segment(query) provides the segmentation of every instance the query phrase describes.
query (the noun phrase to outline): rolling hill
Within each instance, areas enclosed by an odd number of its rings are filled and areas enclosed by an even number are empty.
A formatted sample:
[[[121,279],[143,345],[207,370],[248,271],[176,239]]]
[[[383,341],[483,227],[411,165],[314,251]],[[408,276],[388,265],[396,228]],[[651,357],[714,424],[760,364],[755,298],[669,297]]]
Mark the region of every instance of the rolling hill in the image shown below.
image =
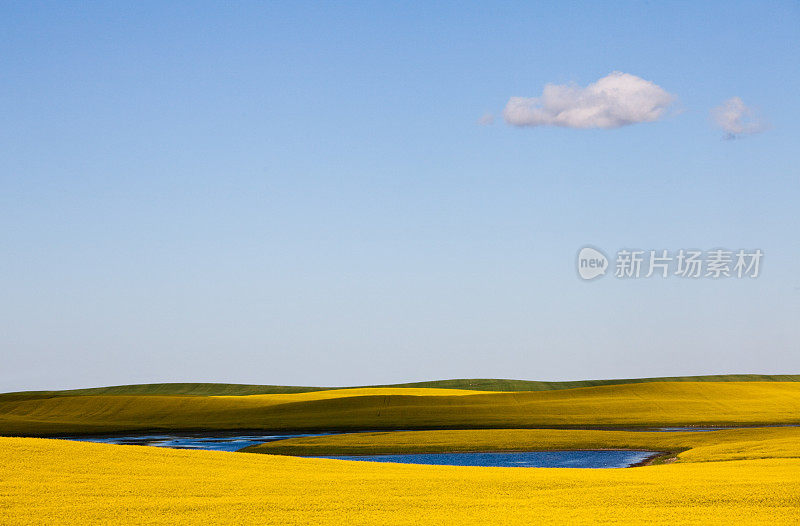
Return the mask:
[[[714,381],[654,381],[539,391],[489,392],[435,388],[382,387],[312,391],[300,393],[213,396],[161,394],[98,394],[0,399],[0,434],[36,436],[84,433],[104,433],[152,430],[205,430],[268,429],[273,431],[494,428],[573,427],[616,427],[682,425],[744,425],[800,423],[800,382]]]

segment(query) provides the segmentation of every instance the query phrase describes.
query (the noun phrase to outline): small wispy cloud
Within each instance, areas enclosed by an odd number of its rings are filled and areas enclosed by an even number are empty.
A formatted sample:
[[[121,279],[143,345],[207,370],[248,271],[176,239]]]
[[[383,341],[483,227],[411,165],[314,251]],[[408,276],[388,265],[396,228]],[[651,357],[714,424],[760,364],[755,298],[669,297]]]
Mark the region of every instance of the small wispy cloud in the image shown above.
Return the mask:
[[[556,126],[572,128],[616,128],[637,123],[656,121],[662,117],[676,98],[656,84],[631,74],[619,72],[612,73],[587,86],[547,84],[544,88],[542,95],[537,97],[511,97],[502,114],[507,123],[516,126]]]
[[[477,124],[484,126],[486,126],[490,125],[494,123],[494,115],[488,112],[484,114],[477,120]]]
[[[745,105],[741,98],[737,97],[732,97],[724,101],[721,106],[716,107],[711,110],[711,116],[715,124],[725,132],[724,139],[734,139],[743,136],[762,132],[767,129],[767,124],[761,115],[753,109]]]

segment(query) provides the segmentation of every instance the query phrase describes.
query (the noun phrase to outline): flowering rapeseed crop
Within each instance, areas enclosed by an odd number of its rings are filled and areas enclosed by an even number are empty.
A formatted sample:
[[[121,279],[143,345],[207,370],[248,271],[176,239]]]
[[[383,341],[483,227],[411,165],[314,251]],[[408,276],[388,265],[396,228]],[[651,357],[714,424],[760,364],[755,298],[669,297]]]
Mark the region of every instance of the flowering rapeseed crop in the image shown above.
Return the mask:
[[[773,459],[677,464],[615,470],[458,467],[388,464],[202,451],[188,451],[25,438],[0,438],[0,524],[402,524],[556,524],[613,521],[622,523],[771,524],[795,524],[800,514],[800,459]]]

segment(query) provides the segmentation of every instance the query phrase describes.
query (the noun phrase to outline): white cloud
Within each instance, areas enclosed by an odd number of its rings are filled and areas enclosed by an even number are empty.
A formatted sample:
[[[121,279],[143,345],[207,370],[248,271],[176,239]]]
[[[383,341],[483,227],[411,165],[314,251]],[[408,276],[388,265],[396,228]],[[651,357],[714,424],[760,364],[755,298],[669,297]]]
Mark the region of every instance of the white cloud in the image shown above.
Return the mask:
[[[480,117],[477,122],[480,125],[485,126],[490,125],[494,123],[494,115],[490,113],[486,113]]]
[[[541,96],[531,98],[511,96],[503,112],[504,119],[509,124],[517,126],[557,126],[573,128],[615,128],[636,123],[656,121],[663,116],[675,97],[654,83],[630,74],[618,72],[612,73],[587,86],[546,84]]]
[[[760,115],[751,108],[747,107],[739,97],[731,97],[721,105],[711,110],[711,115],[716,125],[726,132],[725,139],[733,139],[742,135],[758,133],[766,129],[766,123]]]

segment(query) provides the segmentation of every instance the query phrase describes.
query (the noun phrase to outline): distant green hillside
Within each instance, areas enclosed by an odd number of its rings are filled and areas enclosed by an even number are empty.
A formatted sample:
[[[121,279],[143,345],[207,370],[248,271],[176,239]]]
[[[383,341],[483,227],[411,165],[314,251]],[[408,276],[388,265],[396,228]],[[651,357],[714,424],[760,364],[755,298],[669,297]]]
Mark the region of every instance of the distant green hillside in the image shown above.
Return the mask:
[[[403,387],[463,389],[493,391],[543,391],[609,385],[657,382],[731,382],[754,381],[788,381],[795,382],[800,381],[800,375],[767,375],[745,374],[733,374],[731,375],[715,375],[624,379],[588,380],[551,382],[545,381],[514,380],[500,379],[462,379],[396,384],[389,386],[374,386],[378,387]]]
[[[159,383],[157,384],[139,384],[52,391],[26,391],[0,394],[0,402],[5,401],[27,400],[71,396],[104,395],[151,395],[212,396],[241,396],[259,394],[280,394],[299,393],[335,389],[340,389],[335,387],[313,387],[212,383]]]
[[[544,391],[596,386],[656,382],[731,382],[752,381],[771,382],[775,381],[794,382],[800,381],[800,375],[770,375],[736,374],[734,375],[718,375],[597,380],[565,381],[557,382],[499,379],[459,379],[365,386],[357,387],[394,387],[462,389],[486,391]],[[337,389],[345,389],[349,387],[322,387],[208,383],[159,383],[157,384],[139,384],[55,391],[28,391],[0,394],[0,401],[26,400],[70,396],[97,395],[131,395],[240,396],[258,394],[276,394],[299,393]]]

